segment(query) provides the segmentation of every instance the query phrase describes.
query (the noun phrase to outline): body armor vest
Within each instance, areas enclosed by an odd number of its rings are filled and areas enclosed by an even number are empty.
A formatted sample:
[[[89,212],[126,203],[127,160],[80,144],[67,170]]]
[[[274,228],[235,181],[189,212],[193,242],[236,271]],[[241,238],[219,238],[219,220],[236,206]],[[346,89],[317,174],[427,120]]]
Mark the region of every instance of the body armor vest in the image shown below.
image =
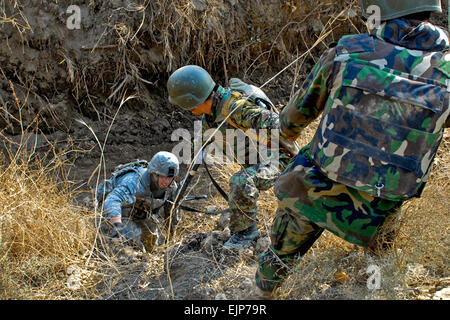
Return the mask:
[[[365,34],[342,37],[337,46],[331,82],[332,86],[319,127],[311,143],[311,155],[314,162],[326,176],[332,180],[368,193],[375,196],[391,200],[403,200],[420,195],[429,175],[431,166],[444,132],[444,124],[449,114],[450,60],[441,52],[430,52],[411,50],[388,43]],[[398,50],[396,56],[402,61],[392,60],[382,54]],[[417,61],[420,54],[423,58],[421,64],[412,66],[407,63],[408,59]]]

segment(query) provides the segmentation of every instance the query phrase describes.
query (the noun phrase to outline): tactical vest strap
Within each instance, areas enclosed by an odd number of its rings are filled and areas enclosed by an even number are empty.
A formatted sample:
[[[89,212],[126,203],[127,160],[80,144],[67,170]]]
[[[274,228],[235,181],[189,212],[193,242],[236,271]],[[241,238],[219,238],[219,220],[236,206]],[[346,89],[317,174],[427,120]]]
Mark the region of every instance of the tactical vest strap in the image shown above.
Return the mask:
[[[242,98],[242,94],[238,92],[233,92],[230,97],[225,102],[223,107],[221,111],[222,114],[225,118],[228,124],[235,128],[243,130],[244,132],[248,129],[244,127],[241,127],[233,121],[233,119],[229,116],[230,114],[230,109],[231,101],[234,101],[239,99]]]
[[[140,168],[144,168],[148,166],[148,161],[144,160],[142,160],[136,159],[138,160],[116,166],[114,170],[113,171],[111,180],[114,186],[118,178],[119,178],[125,174],[132,172],[136,172],[138,174],[141,181],[143,183],[142,178],[140,174],[138,169]]]
[[[144,184],[143,179],[138,169],[144,167],[148,167],[148,162],[145,160],[140,160],[138,159],[135,161],[124,164],[121,164],[115,167],[113,171],[112,175],[110,179],[103,180],[99,185],[97,191],[97,200],[101,203],[106,197],[116,186],[117,180],[124,175],[128,173],[133,172],[137,173],[142,184]]]

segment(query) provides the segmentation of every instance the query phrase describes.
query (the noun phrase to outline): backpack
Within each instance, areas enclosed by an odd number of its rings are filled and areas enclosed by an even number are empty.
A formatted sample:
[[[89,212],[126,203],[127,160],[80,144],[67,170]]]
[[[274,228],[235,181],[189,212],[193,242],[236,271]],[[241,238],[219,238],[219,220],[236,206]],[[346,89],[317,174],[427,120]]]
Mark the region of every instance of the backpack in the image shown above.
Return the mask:
[[[229,82],[229,86],[232,91],[236,91],[240,93],[250,101],[260,106],[272,111],[277,112],[277,111],[274,105],[264,92],[260,88],[253,85],[250,85],[237,78],[231,78]]]
[[[117,165],[113,170],[112,175],[110,179],[106,179],[99,184],[96,192],[98,204],[102,204],[101,203],[111,191],[115,188],[117,180],[122,176],[128,173],[133,172],[138,173],[141,179],[138,168],[144,168],[148,167],[148,161],[144,160],[136,159],[136,160],[128,163]]]

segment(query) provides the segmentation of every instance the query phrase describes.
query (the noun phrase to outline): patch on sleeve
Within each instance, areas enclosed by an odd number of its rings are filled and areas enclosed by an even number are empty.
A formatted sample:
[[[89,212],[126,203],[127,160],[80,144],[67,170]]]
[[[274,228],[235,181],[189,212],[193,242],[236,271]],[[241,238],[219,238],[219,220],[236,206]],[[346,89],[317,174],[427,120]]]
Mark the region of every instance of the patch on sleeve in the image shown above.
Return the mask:
[[[355,35],[350,35],[342,37],[337,44],[336,49],[338,55],[344,54],[348,54],[362,52],[371,52],[375,50],[374,39],[370,35],[366,34],[359,34]]]

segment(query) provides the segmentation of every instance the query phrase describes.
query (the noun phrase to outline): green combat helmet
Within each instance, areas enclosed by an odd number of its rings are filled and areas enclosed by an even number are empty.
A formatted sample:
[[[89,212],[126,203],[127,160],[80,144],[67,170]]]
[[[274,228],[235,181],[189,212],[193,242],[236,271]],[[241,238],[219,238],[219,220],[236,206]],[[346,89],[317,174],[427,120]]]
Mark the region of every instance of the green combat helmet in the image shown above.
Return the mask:
[[[207,71],[198,66],[192,65],[187,65],[176,70],[169,78],[167,83],[167,87],[169,95],[169,102],[179,106],[187,110],[193,110],[207,99],[215,86],[215,83]]]
[[[373,15],[373,10],[367,9],[374,4],[380,8],[380,20],[383,21],[393,19],[412,14],[427,11],[437,12],[442,13],[441,0],[360,0],[361,7],[363,14],[364,18],[369,18]]]

